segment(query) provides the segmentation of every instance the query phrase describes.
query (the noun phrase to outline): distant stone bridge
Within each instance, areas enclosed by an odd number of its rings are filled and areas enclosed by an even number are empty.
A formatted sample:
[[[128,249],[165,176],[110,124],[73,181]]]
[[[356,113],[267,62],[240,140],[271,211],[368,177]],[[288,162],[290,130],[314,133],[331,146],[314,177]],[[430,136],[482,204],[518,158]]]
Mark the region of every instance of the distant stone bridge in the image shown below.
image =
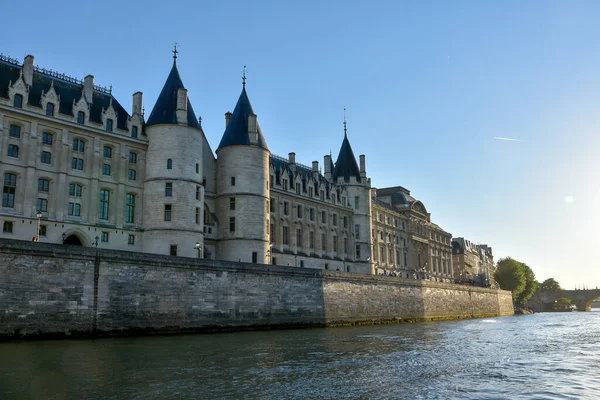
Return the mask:
[[[571,304],[575,305],[578,311],[590,311],[592,302],[596,299],[600,297],[600,289],[594,289],[590,290],[565,290],[553,292],[542,292],[538,293],[531,298],[529,305],[536,311],[546,311],[551,309],[553,303],[560,298],[567,298],[571,300]]]

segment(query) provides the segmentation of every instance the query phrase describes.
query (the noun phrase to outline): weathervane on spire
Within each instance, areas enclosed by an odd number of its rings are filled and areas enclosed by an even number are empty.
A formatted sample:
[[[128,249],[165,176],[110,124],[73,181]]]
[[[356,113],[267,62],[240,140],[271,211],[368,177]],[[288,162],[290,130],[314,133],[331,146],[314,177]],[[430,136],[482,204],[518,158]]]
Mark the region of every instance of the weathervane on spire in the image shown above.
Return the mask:
[[[174,46],[174,50],[172,50],[173,54],[174,54],[173,56],[174,60],[178,59],[177,58],[178,49],[177,51],[178,44],[175,42],[173,46]]]
[[[246,65],[244,65],[242,78],[243,82],[243,86],[245,87],[246,81]]]
[[[344,123],[343,121],[344,127],[344,132],[346,136],[347,130],[347,122],[346,111],[346,107],[344,107]]]

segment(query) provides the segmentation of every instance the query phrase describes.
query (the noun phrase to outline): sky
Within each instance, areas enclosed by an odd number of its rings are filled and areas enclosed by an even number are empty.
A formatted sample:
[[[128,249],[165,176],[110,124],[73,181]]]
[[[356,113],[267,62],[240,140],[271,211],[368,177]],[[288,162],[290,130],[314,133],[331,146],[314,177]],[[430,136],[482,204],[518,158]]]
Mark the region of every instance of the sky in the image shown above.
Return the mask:
[[[130,112],[132,93],[142,91],[148,117],[172,65],[173,42],[179,45],[177,65],[191,102],[213,150],[217,147],[225,127],[224,112],[232,111],[242,88],[241,71],[247,65],[247,90],[271,153],[283,156],[295,151],[297,161],[309,165],[331,151],[335,160],[343,139],[344,106],[347,110],[348,136],[356,156],[365,153],[367,172],[374,188],[402,185],[426,205],[433,221],[454,236],[492,246],[496,260],[508,255],[531,266],[539,281],[553,277],[565,288],[600,286],[600,263],[594,250],[600,246],[600,134],[600,33],[597,22],[600,17],[600,1],[418,1],[192,1],[72,1],[52,2],[33,0],[2,7],[4,34],[0,36],[0,52],[20,60],[32,53],[37,65],[79,78],[92,73],[96,84],[113,87],[113,95]]]

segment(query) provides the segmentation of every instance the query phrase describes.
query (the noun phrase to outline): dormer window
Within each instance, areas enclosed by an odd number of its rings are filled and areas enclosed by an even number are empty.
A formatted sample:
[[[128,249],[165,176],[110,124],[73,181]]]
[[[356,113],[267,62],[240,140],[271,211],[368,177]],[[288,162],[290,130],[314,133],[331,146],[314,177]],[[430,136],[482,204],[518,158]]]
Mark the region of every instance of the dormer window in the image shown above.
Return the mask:
[[[22,108],[23,104],[23,96],[20,94],[15,94],[14,97],[14,104],[13,102],[14,107],[18,108]]]
[[[113,120],[111,119],[107,119],[106,122],[106,131],[108,132],[112,132],[113,130]]]
[[[83,111],[79,111],[77,115],[77,123],[80,124],[84,124],[85,122],[85,113]]]
[[[47,103],[46,106],[46,115],[49,116],[54,116],[54,104],[52,103]]]
[[[138,127],[136,126],[132,126],[131,131],[131,137],[133,138],[137,138],[138,136]]]

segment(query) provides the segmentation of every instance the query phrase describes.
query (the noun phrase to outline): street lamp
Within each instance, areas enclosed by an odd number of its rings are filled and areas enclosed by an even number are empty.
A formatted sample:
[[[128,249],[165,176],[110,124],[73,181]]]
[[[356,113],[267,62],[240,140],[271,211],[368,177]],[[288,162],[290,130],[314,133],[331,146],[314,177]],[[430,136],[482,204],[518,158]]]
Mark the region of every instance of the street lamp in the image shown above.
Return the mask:
[[[197,257],[198,259],[201,258],[200,256],[202,248],[200,242],[196,242],[195,246],[193,247],[196,249],[197,253]]]
[[[43,214],[42,213],[39,209],[36,214],[37,220],[38,218],[37,225],[37,234],[35,240],[37,242],[39,242],[40,230],[41,218]]]
[[[268,256],[269,264],[272,264],[272,253],[273,243],[270,243],[269,246],[268,252]]]
[[[295,260],[295,267],[297,267],[297,256],[296,254],[294,258]]]
[[[97,249],[99,238],[97,235],[95,238],[95,242],[93,243],[96,247]]]

